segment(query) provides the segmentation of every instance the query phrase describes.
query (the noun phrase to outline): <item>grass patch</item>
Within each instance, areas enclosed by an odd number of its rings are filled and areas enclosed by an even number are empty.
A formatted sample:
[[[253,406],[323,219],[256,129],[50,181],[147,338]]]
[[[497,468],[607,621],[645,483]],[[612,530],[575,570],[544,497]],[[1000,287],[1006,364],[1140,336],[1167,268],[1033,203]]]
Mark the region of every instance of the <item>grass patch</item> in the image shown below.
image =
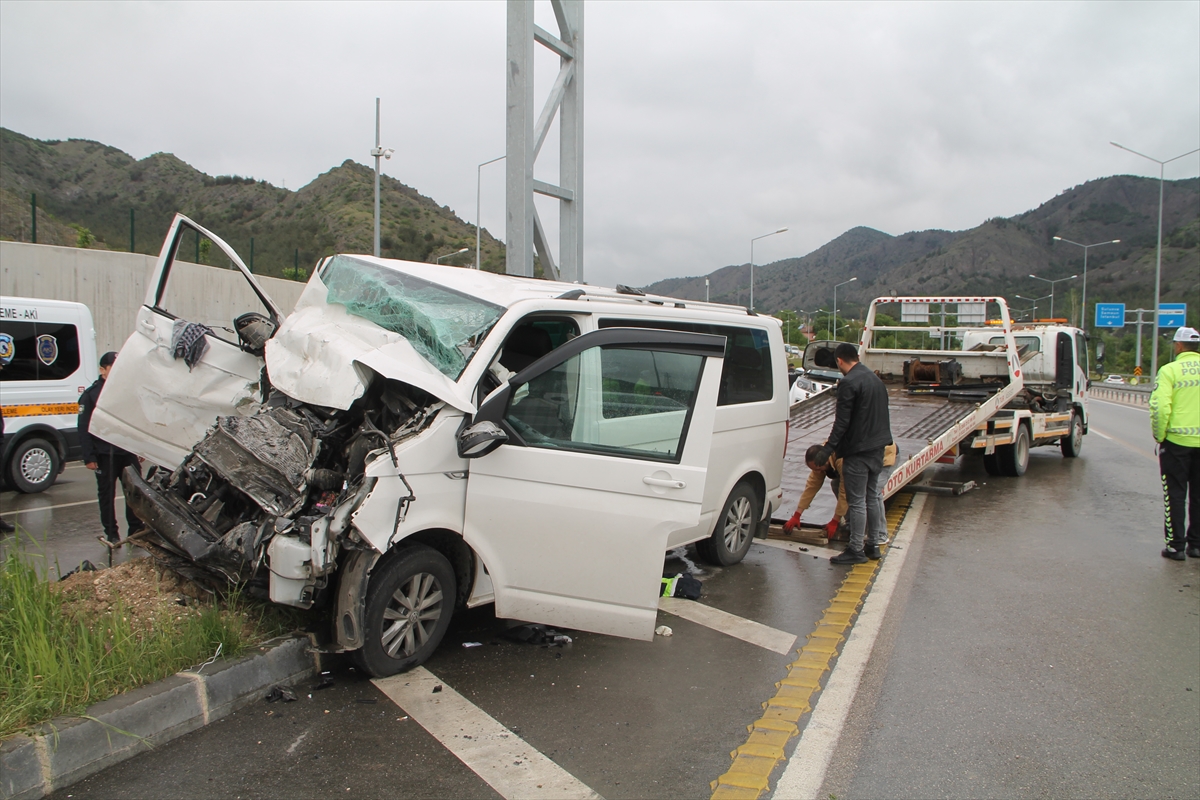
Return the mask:
[[[233,593],[217,602],[194,603],[190,613],[160,614],[148,620],[136,618],[119,597],[106,607],[85,608],[37,576],[37,572],[11,551],[0,565],[0,738],[58,715],[82,712],[87,706],[209,660],[219,649],[222,657],[235,658],[249,646],[293,627],[288,616],[274,613]]]

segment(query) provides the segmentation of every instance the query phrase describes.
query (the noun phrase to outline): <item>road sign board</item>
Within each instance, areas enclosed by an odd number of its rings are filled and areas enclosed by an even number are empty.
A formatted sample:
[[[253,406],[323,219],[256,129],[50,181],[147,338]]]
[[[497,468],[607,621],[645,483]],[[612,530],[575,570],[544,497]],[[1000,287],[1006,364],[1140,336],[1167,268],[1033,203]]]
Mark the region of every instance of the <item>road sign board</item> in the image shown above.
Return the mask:
[[[1140,376],[1143,374],[1141,366],[1140,365],[1135,367],[1134,371],[1134,375],[1136,376]]]
[[[1164,303],[1160,303],[1159,308],[1159,328],[1176,328],[1186,326],[1186,303],[1170,304]]]
[[[1116,328],[1123,327],[1125,323],[1125,303],[1097,303],[1095,307],[1095,327],[1105,327]]]

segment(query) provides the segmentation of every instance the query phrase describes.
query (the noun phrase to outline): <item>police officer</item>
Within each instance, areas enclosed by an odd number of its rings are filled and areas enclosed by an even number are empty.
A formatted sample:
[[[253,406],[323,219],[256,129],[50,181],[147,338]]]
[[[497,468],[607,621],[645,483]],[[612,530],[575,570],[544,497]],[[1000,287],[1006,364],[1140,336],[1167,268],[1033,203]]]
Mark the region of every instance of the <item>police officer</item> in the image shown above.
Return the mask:
[[[1154,439],[1159,443],[1159,459],[1165,506],[1164,529],[1166,546],[1161,553],[1164,558],[1181,561],[1188,557],[1200,558],[1200,414],[1200,332],[1192,328],[1180,327],[1174,337],[1175,360],[1159,369],[1154,390],[1149,401],[1150,418]],[[1185,512],[1189,519],[1185,534]]]
[[[104,354],[99,361],[99,378],[81,395],[78,428],[83,460],[87,468],[95,472],[97,483],[100,512],[104,535],[97,538],[111,549],[120,544],[120,540],[115,511],[115,494],[117,481],[125,467],[130,466],[141,473],[138,457],[91,434],[89,430],[91,418],[108,375],[117,357],[117,353],[111,351]],[[134,532],[143,525],[126,503],[127,535]]]

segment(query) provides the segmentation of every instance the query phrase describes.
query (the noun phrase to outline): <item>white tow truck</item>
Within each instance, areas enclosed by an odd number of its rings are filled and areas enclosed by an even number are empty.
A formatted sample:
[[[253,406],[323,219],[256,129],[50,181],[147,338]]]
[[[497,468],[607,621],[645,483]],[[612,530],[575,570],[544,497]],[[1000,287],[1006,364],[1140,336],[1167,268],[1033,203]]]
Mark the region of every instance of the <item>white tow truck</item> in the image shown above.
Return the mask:
[[[860,361],[883,379],[888,389],[891,427],[900,454],[894,467],[886,468],[885,498],[896,493],[934,463],[952,463],[969,452],[982,453],[988,474],[1017,477],[1025,474],[1031,447],[1057,444],[1066,458],[1078,457],[1089,424],[1086,334],[1058,319],[1019,325],[1011,322],[1006,301],[1000,297],[878,297],[869,308],[859,345]],[[803,456],[810,445],[824,443],[836,414],[836,390],[826,390],[790,407],[789,441],[784,468],[782,510],[794,508],[808,475]],[[805,373],[835,374],[833,351],[838,342],[818,341],[808,344],[804,359]]]

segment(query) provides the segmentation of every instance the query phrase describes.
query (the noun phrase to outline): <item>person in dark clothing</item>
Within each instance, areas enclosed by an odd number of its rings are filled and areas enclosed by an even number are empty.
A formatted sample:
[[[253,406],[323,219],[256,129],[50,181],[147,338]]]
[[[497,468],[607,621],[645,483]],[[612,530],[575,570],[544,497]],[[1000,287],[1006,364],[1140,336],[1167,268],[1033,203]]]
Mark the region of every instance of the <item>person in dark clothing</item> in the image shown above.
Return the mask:
[[[838,385],[835,422],[826,443],[817,454],[815,461],[821,467],[835,451],[842,456],[841,475],[848,505],[847,518],[850,529],[849,543],[845,551],[830,560],[836,564],[856,564],[880,557],[879,546],[887,540],[886,520],[883,503],[881,478],[885,447],[892,443],[887,391],[879,377],[859,362],[857,350],[851,343],[840,343],[835,350],[836,365],[843,376]]]
[[[83,460],[88,469],[94,471],[96,476],[101,520],[105,535],[97,537],[110,548],[121,544],[115,510],[116,485],[122,471],[128,466],[140,472],[140,463],[137,457],[91,434],[89,429],[92,416],[108,375],[118,354],[111,351],[104,354],[99,361],[99,378],[80,396],[80,410],[78,420],[78,430]],[[142,527],[141,522],[126,503],[127,536]]]

